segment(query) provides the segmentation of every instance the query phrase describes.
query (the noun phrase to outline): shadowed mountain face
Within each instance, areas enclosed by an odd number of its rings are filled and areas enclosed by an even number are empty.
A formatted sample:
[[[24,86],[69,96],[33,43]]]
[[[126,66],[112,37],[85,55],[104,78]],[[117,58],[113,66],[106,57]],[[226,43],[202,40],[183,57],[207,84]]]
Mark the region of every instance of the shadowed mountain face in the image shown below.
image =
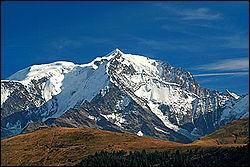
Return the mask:
[[[239,147],[244,146],[249,142],[249,128],[248,130],[249,120],[238,120],[231,123],[213,133],[190,144],[184,144],[148,137],[138,136],[131,133],[120,133],[89,128],[73,128],[51,127],[45,127],[30,133],[18,135],[10,138],[1,140],[1,165],[76,165],[88,155],[92,155],[101,151],[107,151],[109,152],[122,150],[127,152],[132,151],[140,151],[145,150],[148,152],[152,152],[156,150],[160,152],[169,150],[174,153],[178,150],[189,155],[194,153],[194,157],[199,155],[207,151],[211,153],[215,152],[222,151],[227,155]],[[234,159],[233,162],[238,161]]]
[[[87,64],[78,65],[70,62],[57,62],[49,64],[35,65],[20,71],[9,77],[8,80],[1,81],[1,137],[4,138],[34,130],[42,126],[50,126],[73,127],[77,128],[84,127],[88,127],[120,132],[129,132],[140,135],[149,136],[185,143],[189,143],[200,137],[210,133],[223,126],[227,123],[241,118],[248,117],[248,95],[240,97],[228,91],[224,93],[214,91],[200,87],[193,77],[190,73],[181,68],[175,68],[168,64],[141,56],[122,53],[120,50],[116,49],[105,57],[99,57]]]

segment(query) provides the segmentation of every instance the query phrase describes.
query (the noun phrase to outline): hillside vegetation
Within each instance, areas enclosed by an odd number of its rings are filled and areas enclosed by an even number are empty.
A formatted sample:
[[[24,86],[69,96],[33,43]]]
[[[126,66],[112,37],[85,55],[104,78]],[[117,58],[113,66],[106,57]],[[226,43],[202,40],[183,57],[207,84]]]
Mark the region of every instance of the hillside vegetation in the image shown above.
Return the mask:
[[[229,124],[228,124],[222,128],[219,129],[213,133],[202,138],[198,140],[191,144],[204,145],[230,145],[245,144],[249,143],[249,121],[248,119],[244,119],[242,120],[238,120],[234,121]]]
[[[20,135],[6,139],[1,141],[1,165],[47,165],[56,164],[73,165],[77,163],[84,157],[90,154],[94,154],[95,152],[103,150],[107,151],[111,151],[116,150],[116,151],[123,150],[130,151],[147,149],[145,150],[163,150],[167,148],[171,149],[172,148],[183,145],[182,144],[146,137],[141,137],[127,133],[119,133],[107,131],[91,129],[89,128],[72,128],[50,127],[51,128],[46,128],[30,133]]]
[[[208,157],[212,160],[217,161],[224,161],[228,163],[231,161],[240,164],[239,159],[235,162],[235,154],[244,153],[241,157],[246,161],[249,139],[249,127],[248,129],[249,121],[247,120],[238,120],[240,121],[235,121],[216,131],[216,132],[190,144],[184,144],[157,139],[150,137],[142,137],[128,133],[119,133],[88,128],[73,128],[51,127],[43,128],[33,132],[12,137],[7,139],[1,140],[1,165],[67,165],[76,165],[95,162],[99,156],[103,157],[104,159],[112,155],[115,160],[116,158],[116,152],[121,151],[125,152],[123,159],[131,163],[129,158],[135,150],[137,156],[141,157],[141,151],[145,150],[148,156],[152,158],[156,154],[161,151],[159,159],[164,159],[165,155],[164,152],[175,157],[179,156],[179,152],[186,156],[179,158],[187,164],[185,158],[194,160],[194,164],[201,162],[201,158]],[[163,163],[173,163],[171,159],[165,159]],[[225,160],[215,155],[229,156]],[[160,165],[153,160],[151,165]],[[177,158],[175,162],[180,162]],[[136,161],[140,161],[137,157]],[[90,157],[94,155],[97,157]]]

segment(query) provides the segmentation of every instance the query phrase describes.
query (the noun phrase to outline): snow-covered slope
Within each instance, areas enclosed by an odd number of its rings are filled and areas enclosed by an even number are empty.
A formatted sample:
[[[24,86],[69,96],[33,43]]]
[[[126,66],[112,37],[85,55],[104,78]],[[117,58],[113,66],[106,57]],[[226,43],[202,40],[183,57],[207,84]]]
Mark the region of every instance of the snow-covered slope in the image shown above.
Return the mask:
[[[61,126],[87,126],[101,128],[109,130],[126,131],[147,135],[183,141],[193,140],[200,136],[211,132],[220,126],[232,120],[248,115],[248,105],[246,97],[242,98],[231,92],[223,93],[213,91],[200,87],[190,73],[181,68],[175,68],[165,63],[142,56],[123,53],[117,49],[106,56],[97,58],[90,63],[81,65],[63,61],[40,65],[34,65],[18,72],[9,77],[8,80],[1,81],[1,100],[2,130],[8,136],[17,134],[31,122],[48,122],[48,124],[55,124]],[[13,130],[19,121],[20,126],[17,131]],[[230,104],[235,106],[230,108]],[[79,115],[79,120],[75,115]]]
[[[248,116],[249,116],[249,95],[244,96],[243,98],[239,99],[239,101],[238,102],[234,104],[230,104],[226,105],[226,106],[222,113],[221,119],[224,121],[230,121],[234,119],[244,118]]]
[[[58,117],[66,110],[73,107],[84,100],[90,100],[105,86],[108,81],[108,77],[105,73],[106,70],[104,61],[110,60],[110,57],[104,57],[102,58],[97,58],[93,61],[91,63],[80,65],[75,64],[71,62],[60,61],[48,64],[40,65],[34,65],[18,72],[9,77],[8,80],[1,81],[2,86],[1,89],[1,107],[11,95],[13,88],[7,89],[5,85],[11,82],[15,82],[20,84],[24,86],[27,91],[32,95],[36,96],[39,94],[44,101],[42,103],[38,103],[35,107],[39,107],[43,105],[54,97],[57,101],[58,105],[57,113],[55,113],[54,117]],[[36,88],[38,81],[40,84],[38,89]],[[99,66],[96,64],[100,64]]]
[[[75,67],[74,63],[69,62],[59,61],[60,62],[55,62],[50,64],[38,65],[34,65],[18,72],[8,78],[10,80],[17,81],[21,83],[26,86],[28,91],[32,94],[32,86],[33,88],[32,80],[39,80],[44,78],[45,79],[42,85],[42,87],[41,91],[42,97],[46,102],[52,98],[52,96],[54,96],[60,93],[63,80],[64,80],[64,75],[69,72]]]

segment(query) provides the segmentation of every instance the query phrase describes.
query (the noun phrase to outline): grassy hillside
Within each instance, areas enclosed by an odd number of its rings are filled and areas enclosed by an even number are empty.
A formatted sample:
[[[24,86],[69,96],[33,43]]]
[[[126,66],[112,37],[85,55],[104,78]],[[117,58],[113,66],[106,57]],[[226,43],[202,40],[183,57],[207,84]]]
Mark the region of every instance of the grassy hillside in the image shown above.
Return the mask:
[[[236,120],[211,134],[201,138],[193,143],[191,144],[200,145],[228,145],[247,144],[249,141],[249,121],[248,119],[245,119],[241,120]]]
[[[7,139],[1,140],[1,165],[45,165],[58,164],[72,165],[78,163],[80,159],[87,155],[92,154],[98,151],[104,150],[108,151],[117,150],[124,150],[129,151],[146,149],[147,150],[162,150],[168,148],[173,148],[177,146],[181,146],[182,144],[167,141],[146,137],[141,137],[134,135],[126,133],[118,133],[107,131],[98,130],[87,128],[67,128],[52,127],[46,128],[30,133],[20,135]]]
[[[107,152],[123,150],[128,152],[129,151],[137,151],[146,150],[147,152],[151,152],[155,150],[159,151],[170,150],[174,151],[179,150],[186,153],[189,149],[193,150],[202,149],[208,150],[212,148],[225,149],[229,148],[230,149],[236,146],[246,145],[249,141],[249,120],[239,120],[225,126],[214,133],[190,144],[184,144],[151,138],[149,137],[140,137],[136,135],[128,133],[119,133],[94,129],[88,128],[73,128],[49,127],[38,130],[31,133],[23,134],[13,137],[7,139],[1,140],[1,165],[76,165],[88,155],[92,155],[101,151],[109,151]]]

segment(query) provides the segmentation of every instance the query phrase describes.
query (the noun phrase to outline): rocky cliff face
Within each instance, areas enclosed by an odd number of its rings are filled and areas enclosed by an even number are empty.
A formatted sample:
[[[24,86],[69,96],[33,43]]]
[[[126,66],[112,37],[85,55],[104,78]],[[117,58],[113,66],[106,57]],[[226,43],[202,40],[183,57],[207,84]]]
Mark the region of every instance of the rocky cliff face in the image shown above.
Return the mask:
[[[168,64],[137,55],[125,54],[118,50],[115,50],[105,57],[97,58],[88,64],[78,65],[67,62],[59,62],[43,65],[36,65],[16,73],[7,80],[1,81],[1,107],[2,123],[1,125],[2,137],[6,137],[23,132],[32,125],[37,122],[52,126],[81,127],[89,127],[114,131],[125,131],[177,141],[188,143],[204,135],[212,132],[218,128],[233,120],[248,116],[248,95],[244,97],[240,97],[230,92],[222,93],[200,87],[193,77],[190,73],[181,68],[175,68]]]

